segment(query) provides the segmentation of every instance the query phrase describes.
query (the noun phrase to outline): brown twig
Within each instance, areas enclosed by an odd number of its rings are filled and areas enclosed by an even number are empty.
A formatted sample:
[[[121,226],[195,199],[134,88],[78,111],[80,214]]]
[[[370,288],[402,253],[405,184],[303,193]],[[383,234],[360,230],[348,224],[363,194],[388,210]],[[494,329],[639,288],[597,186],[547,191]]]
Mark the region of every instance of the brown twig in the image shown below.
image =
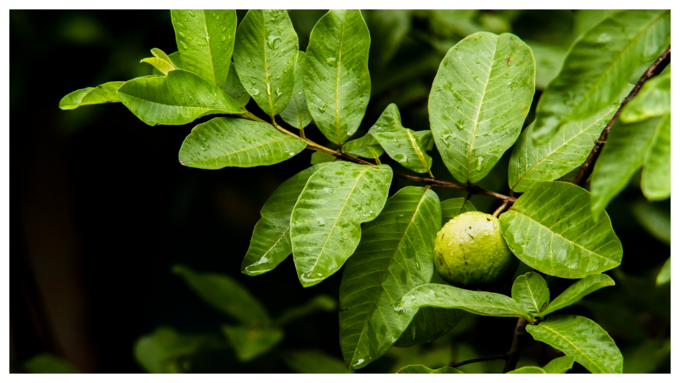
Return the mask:
[[[502,373],[506,373],[509,371],[514,370],[519,360],[520,354],[521,343],[523,339],[526,334],[526,326],[528,322],[525,318],[519,318],[513,334],[513,339],[510,350],[507,353],[507,357],[505,365]]]
[[[494,360],[502,359],[506,359],[507,358],[507,354],[502,354],[490,356],[471,359],[466,361],[458,362],[451,362],[448,366],[456,368],[464,365],[479,362]]]
[[[669,46],[661,55],[643,74],[626,98],[622,101],[621,105],[614,115],[607,124],[603,130],[599,138],[585,161],[582,165],[573,183],[579,186],[583,186],[588,178],[591,174],[602,147],[605,142],[613,124],[620,114],[624,106],[637,95],[640,89],[646,81],[662,72],[665,67],[670,63],[670,57],[671,47]]]

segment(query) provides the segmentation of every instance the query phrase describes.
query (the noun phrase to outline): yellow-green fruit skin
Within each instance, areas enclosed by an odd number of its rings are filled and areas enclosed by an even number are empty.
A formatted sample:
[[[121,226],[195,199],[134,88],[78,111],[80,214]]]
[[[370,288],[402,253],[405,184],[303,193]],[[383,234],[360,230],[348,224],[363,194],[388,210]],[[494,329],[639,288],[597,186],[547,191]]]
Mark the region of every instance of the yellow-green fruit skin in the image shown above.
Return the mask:
[[[436,270],[445,281],[454,286],[470,289],[477,289],[492,285],[512,272],[517,267],[518,261],[508,248],[500,232],[500,226],[497,218],[488,214],[474,211],[461,214],[448,221],[437,234],[434,249],[434,258]]]

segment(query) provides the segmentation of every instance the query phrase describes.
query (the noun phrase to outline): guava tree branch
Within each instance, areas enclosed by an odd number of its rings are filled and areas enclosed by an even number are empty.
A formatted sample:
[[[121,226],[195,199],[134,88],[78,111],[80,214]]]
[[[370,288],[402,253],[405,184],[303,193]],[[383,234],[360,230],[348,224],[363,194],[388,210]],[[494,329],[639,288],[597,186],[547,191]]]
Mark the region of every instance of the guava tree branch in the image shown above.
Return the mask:
[[[579,172],[573,182],[575,184],[579,186],[583,186],[588,178],[592,173],[594,166],[602,147],[605,142],[613,124],[620,114],[625,105],[637,95],[640,89],[646,81],[662,72],[665,67],[670,63],[670,57],[671,47],[669,46],[661,55],[643,74],[626,98],[622,101],[621,105],[605,127],[586,160],[581,166]]]
[[[510,350],[507,353],[507,357],[503,372],[504,373],[515,369],[518,361],[519,361],[521,344],[523,340],[527,333],[525,328],[528,322],[525,318],[520,317],[518,320],[514,331],[513,338]]]

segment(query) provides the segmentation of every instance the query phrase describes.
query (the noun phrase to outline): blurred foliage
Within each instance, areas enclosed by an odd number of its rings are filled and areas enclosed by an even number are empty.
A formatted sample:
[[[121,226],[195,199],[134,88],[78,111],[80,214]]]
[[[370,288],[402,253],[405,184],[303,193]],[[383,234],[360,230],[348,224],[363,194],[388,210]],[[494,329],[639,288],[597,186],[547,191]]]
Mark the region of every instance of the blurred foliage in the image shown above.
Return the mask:
[[[136,185],[125,186],[146,204],[153,202],[157,217],[148,216],[146,226],[157,225],[169,234],[166,245],[148,253],[147,275],[140,277],[140,292],[150,307],[142,320],[147,329],[130,335],[138,339],[130,353],[112,361],[112,366],[134,355],[142,370],[153,372],[346,372],[337,340],[337,280],[303,292],[296,280],[289,280],[290,270],[280,270],[252,279],[239,274],[239,266],[260,206],[278,184],[310,162],[310,155],[301,155],[301,160],[250,176],[255,185],[236,185],[228,175],[243,176],[239,169],[218,172],[181,171],[167,188],[149,194],[135,191]],[[44,112],[44,125],[32,134],[56,134],[75,150],[72,156],[92,159],[117,156],[119,145],[138,133],[139,146],[128,148],[124,158],[145,149],[153,166],[136,175],[140,180],[161,167],[177,165],[172,157],[188,130],[146,126],[132,117],[116,117],[123,109],[117,105],[58,113],[57,106],[60,97],[74,89],[149,74],[150,66],[138,63],[155,46],[171,54],[176,49],[169,11],[129,12],[133,17],[121,24],[121,12],[42,12],[10,11],[11,53],[10,111],[13,116]],[[368,110],[356,137],[363,135],[390,102],[399,105],[404,124],[414,130],[428,129],[427,98],[440,61],[450,47],[466,36],[479,31],[513,32],[532,46],[537,62],[537,92],[526,125],[530,124],[540,92],[557,73],[572,40],[604,18],[609,11],[580,11],[375,10],[363,12],[372,35],[370,61],[372,92]],[[613,200],[608,209],[615,231],[625,246],[622,266],[611,274],[617,286],[599,291],[566,311],[590,316],[609,332],[625,356],[624,372],[670,372],[670,283],[656,286],[656,277],[670,254],[670,202],[650,203],[641,195],[638,178]],[[502,353],[508,349],[515,320],[468,316],[447,335],[433,342],[409,348],[392,348],[384,357],[358,372],[395,372],[404,366],[418,364],[437,369],[451,362]],[[61,79],[51,86],[48,103],[39,107],[32,103],[44,57],[56,57]],[[300,41],[300,50],[306,50],[310,32],[325,10],[294,10],[289,12]],[[47,354],[25,361],[17,372],[75,372],[65,361]],[[507,194],[508,151],[479,186]],[[560,354],[535,343],[527,345],[518,366],[545,364]],[[175,261],[220,273],[196,273],[186,266],[174,269],[209,308],[167,271]],[[503,360],[465,365],[459,369],[468,373],[501,371]],[[432,170],[441,180],[454,181],[434,149]],[[479,211],[491,212],[499,202],[482,196],[472,196],[472,201]],[[555,297],[572,282],[568,280],[546,278]],[[18,126],[13,124],[13,149],[28,145],[29,136],[15,136]],[[123,183],[132,170],[124,166],[117,174],[101,175]],[[441,201],[466,194],[450,189],[437,189]],[[307,129],[309,137],[322,144],[328,144],[320,133]],[[392,191],[412,182],[395,177]],[[396,162],[385,159],[396,171],[407,171]],[[119,159],[111,157],[109,169],[117,169]],[[570,372],[586,372],[576,363]],[[292,269],[291,259],[278,269]],[[63,165],[76,168],[76,159]],[[317,152],[312,161],[324,161]],[[268,311],[280,314],[271,319]],[[246,13],[238,11],[239,22]],[[118,372],[132,372],[127,366]],[[196,245],[190,238],[201,238]],[[178,237],[188,238],[186,245]]]

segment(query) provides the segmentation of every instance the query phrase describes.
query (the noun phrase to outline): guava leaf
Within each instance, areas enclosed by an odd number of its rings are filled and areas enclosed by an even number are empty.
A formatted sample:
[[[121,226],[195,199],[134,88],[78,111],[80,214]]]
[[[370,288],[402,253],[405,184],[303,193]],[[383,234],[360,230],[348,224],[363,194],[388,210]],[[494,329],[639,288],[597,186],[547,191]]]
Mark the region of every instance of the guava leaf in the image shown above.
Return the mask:
[[[223,85],[222,90],[226,93],[235,101],[238,106],[243,107],[250,101],[250,95],[246,91],[241,82],[238,76],[235,65],[231,65],[230,67],[228,76],[224,86]]]
[[[118,95],[125,106],[142,121],[149,125],[183,125],[203,116],[213,114],[240,114],[244,112],[237,103],[219,88],[212,85],[193,73],[183,70],[175,70],[168,73],[166,77],[145,77],[131,80],[122,85],[118,90]]]
[[[643,200],[639,200],[632,204],[632,213],[641,226],[654,237],[665,244],[670,245],[671,239],[671,226],[670,211],[662,208],[656,204],[652,204]]]
[[[568,173],[582,164],[590,153],[594,145],[594,141],[598,139],[602,131],[616,111],[620,105],[615,104],[609,106],[595,115],[584,120],[567,122],[560,130],[561,131],[542,144],[535,143],[531,136],[535,128],[535,123],[530,124],[522,133],[513,149],[508,168],[508,184],[513,191],[522,193],[538,181],[553,181]]]
[[[255,226],[247,253],[241,264],[241,272],[252,277],[272,270],[291,254],[292,249],[290,237],[290,216],[299,196],[310,177],[326,164],[319,164],[303,170],[280,185],[268,199],[260,210],[261,218]]]
[[[339,270],[356,249],[362,236],[360,224],[374,220],[384,207],[392,179],[392,169],[386,165],[373,166],[342,162],[333,162],[318,171],[309,179],[298,200],[291,215],[291,235],[293,256],[298,276],[303,287],[309,287],[317,284]]]
[[[539,367],[533,366],[524,366],[511,371],[507,372],[507,374],[546,374],[546,371]]]
[[[303,66],[304,76],[304,91],[310,112],[317,126],[327,139],[336,144],[340,145],[356,132],[366,111],[371,91],[371,84],[368,66],[368,59],[370,40],[370,34],[359,10],[331,10],[317,22],[311,33],[305,61]]]
[[[428,374],[463,373],[462,371],[452,367],[444,367],[437,369],[431,369],[423,365],[411,365],[401,368],[396,374],[418,374],[423,373]]]
[[[469,211],[476,211],[476,209],[472,203],[468,199],[466,202],[466,198],[460,197],[462,198],[453,198],[442,201],[441,205],[442,211],[442,226],[456,216]]]
[[[433,251],[435,237],[441,223],[441,211],[439,198],[433,190],[410,186],[401,189],[387,201],[379,216],[374,220],[365,224],[362,230],[362,239],[356,251],[346,264],[340,288],[340,343],[346,365],[355,369],[362,368],[388,351],[406,329],[418,310],[405,310],[397,312],[393,310],[404,294],[419,285],[430,282],[433,274]]]
[[[605,214],[604,218],[596,223],[589,208],[590,193],[575,185],[563,182],[541,182],[535,184],[521,195],[508,211],[500,215],[501,232],[510,249],[522,262],[543,273],[563,278],[581,278],[617,267],[621,262],[623,250],[621,242],[613,231],[609,217]]]
[[[484,178],[498,161],[505,151],[516,141],[531,105],[534,93],[535,64],[531,49],[516,36],[508,33],[497,35],[486,32],[480,32],[463,39],[450,49],[441,63],[430,93],[428,106],[431,128],[436,145],[449,172],[461,183],[476,182]]]
[[[578,36],[599,24],[603,20],[608,17],[615,13],[620,12],[620,10],[602,9],[583,9],[581,10],[577,10],[574,14],[574,36],[578,37]]]
[[[658,275],[656,280],[656,284],[657,286],[665,284],[670,282],[671,278],[671,275],[670,256],[667,261],[664,264]]]
[[[589,275],[582,279],[574,283],[570,286],[549,304],[547,308],[539,313],[540,316],[544,316],[558,310],[571,305],[577,302],[587,295],[592,293],[602,288],[615,285],[615,283],[607,274],[597,274],[595,275]]]
[[[532,335],[535,340],[543,342],[561,351],[568,356],[574,357],[575,361],[582,365],[592,373],[621,373],[623,366],[623,356],[609,334],[593,321],[584,317],[571,315],[560,315],[551,317],[537,325],[527,325],[526,330]]]
[[[424,284],[415,288],[403,296],[400,305],[397,309],[403,308],[404,310],[408,308],[429,307],[454,308],[464,310],[474,314],[486,316],[511,317],[522,317],[530,319],[531,315],[524,310],[521,305],[511,298],[501,294],[486,292],[467,290],[448,285],[434,284]]]
[[[208,345],[216,345],[218,342],[213,335],[205,334],[182,334],[169,327],[160,327],[150,334],[142,336],[135,342],[134,349],[134,355],[137,362],[146,372],[153,373],[164,373],[185,372],[179,367],[178,358],[193,355],[202,347]]]
[[[534,314],[537,314],[547,306],[550,301],[550,293],[547,284],[540,274],[533,272],[529,272],[516,278],[512,286],[511,294],[513,299],[519,303],[523,307],[524,311]]]
[[[155,57],[141,59],[140,63],[146,63],[151,65],[164,75],[167,75],[168,72],[179,69],[169,62],[163,59]]]
[[[253,328],[242,326],[235,326],[223,325],[222,330],[225,335],[234,349],[237,357],[242,362],[248,362],[269,351],[277,345],[284,338],[284,331],[278,328]]]
[[[114,81],[105,83],[96,87],[90,87],[74,91],[63,97],[60,101],[59,108],[63,110],[72,110],[84,105],[89,105],[120,102],[120,99],[117,93],[118,89],[126,82],[120,81]]]
[[[334,156],[323,152],[317,151],[316,151],[312,153],[310,162],[313,166],[314,165],[327,162],[332,162],[334,161],[338,158]]]
[[[429,130],[421,131],[414,131],[402,126],[400,113],[396,104],[390,104],[383,112],[376,123],[370,128],[368,134],[372,135],[392,159],[398,162],[405,167],[417,173],[429,173],[432,165],[432,158],[425,152],[428,148],[432,149],[432,134]]]
[[[575,360],[573,356],[564,356],[553,359],[542,368],[546,373],[551,374],[560,374],[565,373],[572,368]]]
[[[205,302],[220,311],[237,320],[244,325],[251,327],[262,326],[268,326],[271,322],[270,318],[264,306],[241,285],[237,281],[226,275],[213,273],[204,273],[196,272],[186,266],[180,265],[173,266],[173,272],[177,275],[181,276],[186,282],[201,298]]]
[[[319,350],[315,349],[307,350],[287,350],[279,354],[287,366],[293,371],[299,373],[329,374],[342,373],[353,373],[353,370],[347,369],[342,361]]]
[[[670,111],[662,116],[649,148],[646,154],[642,172],[641,183],[641,188],[643,193],[648,200],[653,201],[662,200],[670,197],[671,193],[671,120]]]
[[[337,311],[338,305],[336,299],[324,294],[316,296],[303,305],[291,307],[287,309],[276,319],[275,324],[277,326],[284,326],[305,316],[323,311],[330,312]]]
[[[600,214],[609,203],[628,183],[630,179],[643,164],[647,153],[653,140],[656,130],[661,128],[664,123],[664,118],[657,117],[626,125],[617,120],[609,133],[607,141],[602,150],[594,167],[590,182],[591,196],[591,209],[596,219]]]
[[[289,159],[306,148],[306,141],[277,131],[273,126],[260,122],[242,119],[216,117],[204,123],[195,126],[192,131],[185,139],[180,149],[179,160],[185,166],[206,169],[220,169],[226,167],[250,167],[272,165]]]
[[[181,53],[181,59],[183,68],[196,74],[218,88],[222,88],[226,82],[233,52],[237,21],[236,10],[171,10],[171,17],[178,49]]]
[[[177,69],[179,68],[169,55],[168,55],[162,50],[158,48],[152,48],[151,51],[154,57],[161,59],[165,61]],[[181,57],[180,57],[178,61],[181,61]],[[177,53],[179,52],[174,52]]]
[[[372,159],[380,157],[384,152],[383,148],[371,134],[367,134],[362,137],[357,139],[346,142],[343,146],[343,151],[351,155]]]
[[[562,125],[568,121],[585,119],[613,103],[639,65],[651,59],[667,46],[670,38],[670,10],[631,10],[614,14],[580,36],[571,47],[558,76],[550,83],[542,95],[537,106],[534,132],[531,137],[538,142],[544,142],[555,134]]]
[[[558,45],[544,43],[524,40],[530,47],[534,56],[536,65],[536,79],[535,81],[537,90],[544,90],[553,79],[558,75],[567,51],[566,47],[562,47]]]
[[[270,116],[276,115],[285,109],[289,102],[293,91],[295,61],[298,50],[298,37],[286,10],[266,10],[250,9],[241,22],[236,33],[236,39],[234,49],[234,62],[243,86],[263,111]]]
[[[361,12],[366,18],[367,26],[371,32],[370,61],[371,68],[382,68],[390,61],[406,37],[411,26],[411,16],[409,10],[401,9],[377,9],[375,10],[368,10]]]
[[[629,123],[641,121],[653,117],[658,117],[670,112],[670,99],[671,95],[670,88],[670,68],[667,68],[662,74],[645,82],[639,92],[623,109],[620,116],[621,122]]]
[[[290,125],[298,129],[303,129],[312,121],[312,117],[309,111],[306,98],[304,92],[303,80],[304,80],[303,64],[305,59],[305,52],[299,51],[296,56],[294,68],[294,84],[291,98],[284,110],[280,112],[280,115],[283,120]]]

